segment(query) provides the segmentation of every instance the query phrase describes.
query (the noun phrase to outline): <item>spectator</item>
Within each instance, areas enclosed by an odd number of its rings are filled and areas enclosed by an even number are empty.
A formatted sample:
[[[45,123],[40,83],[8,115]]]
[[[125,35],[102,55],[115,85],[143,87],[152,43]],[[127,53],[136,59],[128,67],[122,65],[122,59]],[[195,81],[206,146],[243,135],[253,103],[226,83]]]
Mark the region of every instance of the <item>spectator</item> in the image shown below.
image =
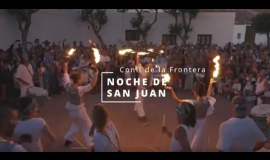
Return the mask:
[[[34,86],[33,80],[33,76],[34,72],[32,67],[29,62],[28,56],[25,52],[23,55],[23,57],[21,63],[17,68],[16,77],[19,83],[20,89],[21,92],[20,97],[26,97],[27,95],[27,89],[32,86]]]
[[[91,133],[92,135],[95,129],[96,132],[93,138],[94,144],[94,148],[95,152],[120,152],[120,137],[116,128],[112,121],[110,121],[108,114],[104,107],[105,106],[98,104],[100,105],[95,105],[93,111],[92,109],[93,124],[91,129]]]

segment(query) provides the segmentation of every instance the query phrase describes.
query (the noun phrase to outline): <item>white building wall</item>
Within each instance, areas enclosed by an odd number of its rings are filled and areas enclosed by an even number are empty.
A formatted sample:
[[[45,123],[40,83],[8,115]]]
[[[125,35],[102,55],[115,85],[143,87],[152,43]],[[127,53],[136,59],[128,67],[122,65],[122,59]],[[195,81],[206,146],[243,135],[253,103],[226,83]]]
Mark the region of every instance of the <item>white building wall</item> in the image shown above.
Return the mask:
[[[248,25],[234,25],[233,40],[232,42],[235,44],[244,42],[245,41],[246,27]],[[258,44],[262,43],[263,45],[267,45],[267,38],[266,34],[256,34],[255,37],[255,43]],[[237,34],[240,33],[241,33],[241,39],[238,40],[237,38]]]
[[[48,40],[52,42],[57,42],[67,38],[67,44],[72,44],[72,41],[83,41],[85,45],[88,43],[88,39],[93,39],[91,40],[97,43],[99,42],[93,33],[91,27],[86,23],[81,23],[77,9],[69,10],[43,9],[32,15],[32,23],[27,40],[33,42],[38,37],[41,41]],[[197,43],[197,34],[212,34],[212,43],[215,43],[219,45],[224,45],[233,39],[234,25],[235,13],[231,12],[201,12],[196,19],[192,22],[193,30],[188,41],[190,43]],[[116,12],[116,9],[108,9],[107,11],[109,20],[107,24],[102,28],[100,33],[106,44],[115,44],[119,43],[119,40],[125,40],[125,30],[133,29],[130,25],[130,19],[136,14],[132,13],[120,13]],[[6,13],[5,9],[0,9],[0,48],[6,49],[15,39],[20,39],[20,35],[15,18]],[[159,43],[162,41],[162,34],[168,34],[168,24],[173,23],[173,18],[165,13],[158,13],[158,20],[148,34],[148,42]],[[145,13],[145,19],[151,22],[154,17],[154,13]],[[178,44],[182,43],[178,37]]]
[[[243,43],[245,40],[246,26],[247,25],[234,25],[233,38],[232,43],[236,44],[239,43]],[[237,38],[238,33],[242,34],[241,35],[240,39]]]

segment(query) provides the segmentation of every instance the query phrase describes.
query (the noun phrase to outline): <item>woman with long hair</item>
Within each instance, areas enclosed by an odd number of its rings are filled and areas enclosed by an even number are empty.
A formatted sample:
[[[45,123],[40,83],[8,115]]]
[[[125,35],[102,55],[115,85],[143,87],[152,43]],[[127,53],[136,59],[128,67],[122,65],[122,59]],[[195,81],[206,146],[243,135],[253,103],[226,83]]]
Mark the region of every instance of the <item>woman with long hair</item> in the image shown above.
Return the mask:
[[[193,93],[194,97],[193,99],[189,99],[183,100],[184,99],[179,99],[171,88],[167,88],[171,90],[173,98],[180,104],[183,102],[187,102],[195,106],[196,112],[196,124],[192,130],[191,129],[192,134],[192,138],[191,145],[192,151],[197,152],[202,152],[205,150],[204,141],[204,133],[205,127],[206,117],[212,114],[214,109],[214,105],[216,101],[216,99],[212,97],[211,96],[212,88],[212,84],[217,82],[213,78],[212,80],[211,78],[210,83],[208,87],[207,94],[205,97],[205,84],[201,82],[195,84]]]
[[[29,140],[27,143],[23,143],[22,145],[27,151],[32,152],[42,152],[44,148],[48,148],[49,147],[54,143],[56,142],[56,139],[50,128],[46,123],[46,121],[42,118],[38,118],[38,114],[39,108],[38,110],[38,105],[35,99],[26,97],[24,97],[19,100],[18,107],[18,109],[20,113],[20,120],[17,125],[14,132],[14,136],[15,140],[20,140],[22,135],[30,135]],[[41,142],[41,136],[44,135],[49,141],[48,143],[43,146]]]
[[[113,122],[110,120],[107,112],[102,104],[98,104],[96,105],[95,105],[92,111],[92,115],[93,125],[91,129],[90,134],[91,136],[94,132],[95,131],[96,132],[93,137],[94,147],[94,151],[97,152],[119,152],[120,150],[120,146],[119,142],[120,138],[117,130]]]
[[[196,123],[196,115],[195,108],[192,104],[185,102],[181,102],[183,103],[179,104],[176,110],[177,116],[178,126],[175,130],[174,133],[170,132],[166,126],[163,126],[162,129],[162,133],[164,133],[168,135],[168,137],[172,138],[171,140],[171,144],[170,151],[173,152],[190,152],[192,151],[190,145],[192,138],[191,132],[190,129],[194,127]]]
[[[69,146],[71,144],[74,139],[76,134],[79,130],[80,129],[82,129],[83,133],[84,139],[88,147],[92,147],[92,137],[89,136],[89,132],[91,128],[92,124],[92,122],[89,117],[86,110],[85,105],[83,101],[83,95],[91,90],[95,86],[97,82],[98,72],[96,68],[93,69],[96,71],[95,74],[91,83],[84,86],[80,86],[82,82],[82,77],[81,72],[71,72],[70,77],[69,77],[67,70],[68,63],[65,63],[64,68],[63,83],[68,97],[68,101],[66,105],[66,107],[69,111],[70,116],[73,120],[73,124],[68,132],[65,136],[66,142],[65,141],[65,146]],[[70,78],[71,78],[72,82],[70,82]]]

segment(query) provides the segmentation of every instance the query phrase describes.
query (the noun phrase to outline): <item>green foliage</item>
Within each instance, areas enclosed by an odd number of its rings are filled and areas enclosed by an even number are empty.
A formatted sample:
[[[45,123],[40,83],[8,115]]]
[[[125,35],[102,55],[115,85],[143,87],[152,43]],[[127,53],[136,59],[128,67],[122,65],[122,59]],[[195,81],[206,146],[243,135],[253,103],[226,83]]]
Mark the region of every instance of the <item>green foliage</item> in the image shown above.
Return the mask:
[[[152,27],[156,22],[157,21],[158,9],[118,9],[120,10],[118,11],[123,13],[128,11],[129,10],[135,10],[136,12],[136,17],[132,17],[130,21],[131,27],[139,31],[141,36],[146,40],[147,34],[149,30],[151,30]],[[145,20],[143,13],[146,13],[148,11],[155,11],[155,15],[154,20],[150,23],[149,21]]]
[[[39,10],[40,9],[7,9],[7,12],[12,15],[16,17],[17,18],[18,16],[18,20],[21,22],[25,22],[29,20],[30,17],[31,19],[31,15]]]
[[[108,17],[106,13],[106,9],[82,9],[81,12],[81,20],[84,22],[88,22],[92,27],[95,32],[99,32],[104,25],[107,24],[108,20]]]
[[[20,31],[27,30],[29,29],[31,22],[31,15],[38,11],[39,10],[41,9],[7,9],[7,12],[12,15],[17,19],[19,26]],[[25,25],[23,28],[22,24],[26,24]]]
[[[187,42],[186,41],[189,37],[189,32],[190,34],[193,30],[193,28],[191,25],[192,20],[195,19],[200,11],[199,9],[163,9],[164,12],[170,15],[174,18],[175,22],[173,24],[169,24],[168,29],[170,34],[174,34],[178,36],[182,39],[183,43]],[[179,17],[181,17],[181,21],[179,23]]]
[[[270,32],[270,14],[266,13],[262,14],[258,14],[252,19],[251,24],[254,29],[257,33],[264,34],[266,34]]]

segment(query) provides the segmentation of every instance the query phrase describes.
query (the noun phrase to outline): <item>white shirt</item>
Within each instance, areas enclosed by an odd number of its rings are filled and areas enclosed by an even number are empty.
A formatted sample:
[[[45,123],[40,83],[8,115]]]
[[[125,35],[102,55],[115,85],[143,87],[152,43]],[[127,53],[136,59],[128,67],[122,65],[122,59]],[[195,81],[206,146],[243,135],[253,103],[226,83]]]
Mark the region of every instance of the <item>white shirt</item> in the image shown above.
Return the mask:
[[[90,63],[90,61],[85,61],[83,58],[81,61],[80,59],[79,67],[83,68],[81,67],[87,67]]]
[[[240,91],[241,89],[241,84],[239,83],[234,83],[232,87],[233,90]]]
[[[30,143],[25,143],[21,145],[28,151],[31,152],[42,152],[43,150],[43,148],[40,137],[41,139],[42,132],[46,124],[45,120],[41,118],[33,118],[23,121],[19,121],[14,131],[14,136],[15,138],[19,138],[21,134],[30,134],[32,137],[32,142]]]
[[[96,132],[94,136],[93,135],[93,140],[95,148],[95,152],[118,152],[120,148],[119,147],[119,142],[120,138],[116,128],[114,124],[110,121],[108,124],[106,131],[106,133],[104,133]],[[105,134],[107,135],[104,135]]]
[[[32,66],[29,63],[28,67],[24,66],[26,65],[20,64],[17,69],[16,76],[16,78],[19,78],[28,83],[29,83],[29,85],[25,85],[20,82],[19,82],[21,93],[20,97],[24,97],[27,96],[27,88],[32,87],[30,86],[34,86],[33,80],[33,76],[32,76],[34,73]]]
[[[219,133],[219,137],[217,145],[216,148],[225,152],[253,152],[253,149],[256,142],[264,142],[267,140],[265,136],[254,121],[251,118],[247,117],[243,119],[236,118],[232,118],[224,122],[220,125]]]
[[[143,63],[151,63],[152,62],[152,58],[150,57],[144,57],[143,61],[142,59]]]
[[[79,105],[75,105],[68,102],[67,101],[66,107],[70,112],[70,116],[75,117],[73,116],[77,116],[81,114],[84,115],[86,110],[85,111],[85,107],[84,103]],[[92,89],[91,84],[90,82],[90,84],[83,86],[79,86],[78,88],[79,96],[81,96],[82,97],[85,93],[90,91]],[[70,83],[70,79],[68,74],[64,74],[63,77],[63,81],[65,88],[67,85],[71,85],[68,83]]]
[[[107,56],[101,55],[100,56],[100,62],[105,62],[103,63],[108,62],[110,62],[110,57],[106,55]]]
[[[182,151],[183,148],[182,147],[179,141],[175,139],[174,134],[171,141],[170,152],[177,152]],[[182,125],[177,126],[180,127],[181,127],[186,131],[187,139],[190,145],[192,138],[192,137],[190,129],[188,126],[182,124]]]
[[[28,152],[20,145],[15,145],[11,151],[12,152]]]

